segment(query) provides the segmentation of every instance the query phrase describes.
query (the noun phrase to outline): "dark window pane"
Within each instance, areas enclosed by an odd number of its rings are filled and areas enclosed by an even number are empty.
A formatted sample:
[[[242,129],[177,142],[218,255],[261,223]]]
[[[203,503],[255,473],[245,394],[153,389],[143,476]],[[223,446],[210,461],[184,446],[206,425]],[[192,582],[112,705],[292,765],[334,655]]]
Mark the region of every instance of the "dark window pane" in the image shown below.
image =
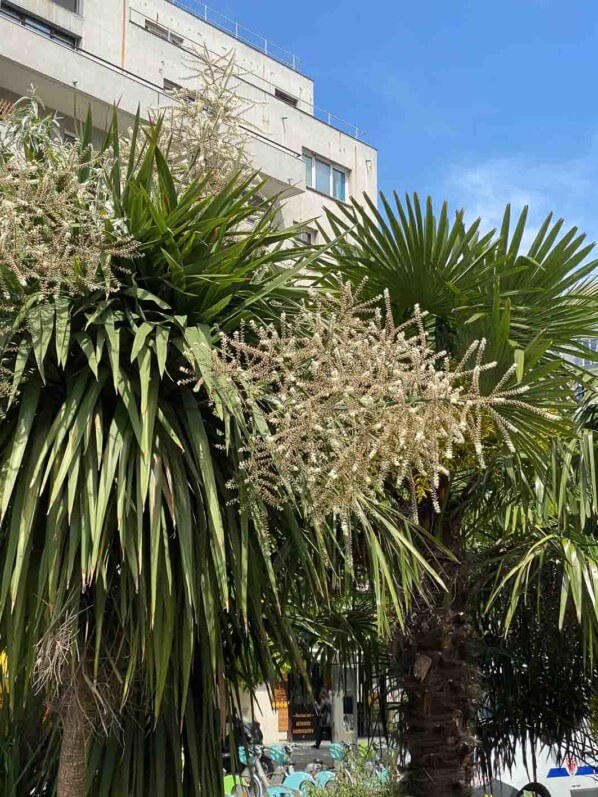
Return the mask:
[[[47,36],[51,36],[52,31],[51,27],[38,20],[28,17],[25,21],[25,26],[37,32]]]
[[[313,176],[312,172],[313,166],[313,160],[311,156],[303,154],[303,159],[306,165],[306,185],[309,187],[313,187]]]
[[[346,172],[337,169],[333,169],[333,196],[337,199],[344,201],[346,200]]]
[[[158,36],[161,38],[168,40],[169,36],[169,32],[168,29],[150,20],[145,19],[145,29],[153,34]]]
[[[313,242],[313,233],[310,231],[301,231],[297,237],[299,241],[307,245],[311,245]]]
[[[78,0],[52,0],[55,4],[72,12],[77,13],[78,11]]]
[[[294,107],[297,107],[298,103],[298,99],[277,88],[275,88],[275,95],[277,98]]]
[[[74,49],[77,47],[77,39],[71,35],[58,31],[54,30],[52,33],[52,38],[60,43],[70,47]]]
[[[330,165],[316,159],[316,166],[315,189],[323,193],[330,194],[331,190],[330,181]]]
[[[15,9],[9,6],[3,5],[0,8],[0,15],[18,22],[24,24],[24,17]]]

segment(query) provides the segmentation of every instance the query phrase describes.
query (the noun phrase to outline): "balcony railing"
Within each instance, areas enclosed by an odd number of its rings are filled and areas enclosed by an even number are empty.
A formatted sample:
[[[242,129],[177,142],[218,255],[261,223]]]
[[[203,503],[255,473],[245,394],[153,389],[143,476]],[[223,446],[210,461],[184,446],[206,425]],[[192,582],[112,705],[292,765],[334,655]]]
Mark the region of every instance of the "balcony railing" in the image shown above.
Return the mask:
[[[296,71],[300,71],[301,59],[292,53],[279,46],[270,40],[241,25],[234,20],[210,8],[205,4],[196,0],[167,0],[174,5],[186,11],[201,20],[233,36],[238,40],[262,52]]]

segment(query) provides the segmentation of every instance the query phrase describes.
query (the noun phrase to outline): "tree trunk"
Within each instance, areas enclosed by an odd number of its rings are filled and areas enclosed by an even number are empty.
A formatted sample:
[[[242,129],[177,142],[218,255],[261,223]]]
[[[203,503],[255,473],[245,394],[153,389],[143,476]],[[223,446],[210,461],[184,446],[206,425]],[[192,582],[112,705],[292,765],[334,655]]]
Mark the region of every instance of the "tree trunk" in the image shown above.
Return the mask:
[[[87,792],[85,786],[87,770],[87,761],[90,736],[89,721],[79,696],[75,693],[70,700],[62,718],[62,737],[57,784],[57,797],[86,797]]]
[[[438,592],[432,604],[423,604],[413,613],[409,626],[409,638],[405,641],[406,669],[405,691],[408,699],[406,741],[410,757],[408,794],[418,797],[468,797],[471,793],[472,756],[474,746],[469,727],[475,719],[477,684],[477,671],[472,662],[472,647],[466,615],[468,587],[463,566],[453,562],[445,563],[442,572],[449,593]]]

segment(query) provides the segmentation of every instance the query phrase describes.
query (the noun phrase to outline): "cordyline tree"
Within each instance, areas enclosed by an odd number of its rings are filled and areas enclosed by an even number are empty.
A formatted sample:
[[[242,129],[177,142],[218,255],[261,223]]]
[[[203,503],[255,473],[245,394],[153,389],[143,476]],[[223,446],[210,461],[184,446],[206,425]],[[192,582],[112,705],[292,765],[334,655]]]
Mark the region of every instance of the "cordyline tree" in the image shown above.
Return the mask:
[[[230,506],[235,494],[226,485],[238,467],[242,430],[231,411],[210,395],[209,381],[196,393],[183,372],[190,359],[199,369],[209,361],[216,323],[231,328],[247,313],[270,316],[269,302],[293,303],[292,268],[279,275],[275,265],[296,258],[293,248],[281,249],[295,234],[274,227],[274,208],[259,199],[259,183],[232,180],[218,193],[206,196],[199,178],[184,186],[175,182],[152,130],[134,129],[133,137],[146,136],[145,144],[123,164],[116,127],[111,131],[109,151],[92,152],[89,142],[91,119],[78,145],[62,144],[55,119],[40,117],[35,104],[24,103],[7,120],[0,170],[0,266],[2,278],[3,417],[2,421],[0,647],[6,656],[2,706],[4,793],[85,794],[92,785],[107,794],[220,793],[220,727],[235,701],[236,691],[256,647],[260,680],[272,678],[272,660],[264,640],[268,624],[273,645],[292,648],[277,592],[271,541],[258,503]]]
[[[587,353],[582,340],[598,333],[598,290],[592,276],[597,263],[588,261],[589,247],[575,228],[563,233],[563,222],[548,217],[529,245],[525,246],[527,211],[523,212],[512,230],[508,207],[500,231],[481,234],[479,220],[467,227],[461,212],[450,222],[446,206],[434,214],[431,200],[422,208],[416,195],[392,206],[383,196],[381,213],[370,203],[344,206],[328,217],[334,232],[348,235],[334,247],[333,264],[348,279],[366,279],[366,297],[387,289],[393,318],[397,324],[412,316],[416,306],[427,312],[426,323],[432,348],[458,363],[475,340],[486,339],[488,356],[499,364],[480,378],[487,394],[514,364],[513,383],[525,388],[525,407],[515,402],[500,409],[509,437],[483,425],[484,468],[466,445],[454,450],[449,470],[434,488],[421,482],[416,506],[420,525],[441,545],[434,561],[445,587],[433,588],[426,601],[417,601],[401,632],[402,686],[407,694],[406,744],[410,757],[409,793],[416,795],[469,795],[475,726],[482,695],[475,622],[491,598],[492,618],[487,621],[488,638],[496,631],[497,611],[504,607],[499,626],[507,629],[519,603],[529,611],[529,599],[547,567],[560,586],[560,612],[551,615],[555,632],[577,613],[584,644],[595,645],[597,606],[595,574],[598,563],[595,542],[596,485],[592,439],[576,434],[577,383],[587,378],[568,362],[571,355]],[[403,485],[391,478],[385,483],[388,502],[408,512],[410,502]],[[575,452],[585,452],[584,478],[578,483],[571,475]],[[529,413],[530,405],[549,413]],[[541,599],[531,604],[542,609]]]

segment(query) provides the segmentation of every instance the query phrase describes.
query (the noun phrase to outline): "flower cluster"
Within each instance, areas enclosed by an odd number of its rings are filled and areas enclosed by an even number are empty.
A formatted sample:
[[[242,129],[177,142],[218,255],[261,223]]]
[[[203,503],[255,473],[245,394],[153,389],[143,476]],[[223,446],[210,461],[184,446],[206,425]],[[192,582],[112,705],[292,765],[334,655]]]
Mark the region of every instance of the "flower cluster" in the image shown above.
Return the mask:
[[[136,247],[121,221],[113,218],[102,158],[91,153],[81,154],[78,147],[61,139],[55,118],[39,121],[34,131],[28,121],[31,115],[26,104],[9,115],[0,148],[0,290],[5,301],[30,289],[46,294],[73,293],[98,289],[112,290],[117,284],[111,262],[113,257],[133,255]]]
[[[243,390],[256,434],[245,463],[247,481],[270,503],[280,503],[284,487],[302,501],[316,521],[332,513],[347,517],[371,500],[379,500],[389,489],[408,490],[413,516],[417,515],[418,487],[423,481],[437,511],[440,507],[437,492],[441,475],[447,473],[454,447],[470,441],[483,465],[482,438],[484,418],[490,417],[510,447],[513,427],[496,409],[505,403],[523,404],[517,397],[525,387],[505,388],[514,371],[507,371],[488,395],[481,394],[480,375],[496,366],[483,360],[485,341],[474,342],[462,360],[452,367],[445,352],[435,352],[429,344],[425,328],[425,315],[416,308],[413,320],[396,327],[387,298],[385,308],[379,300],[363,302],[349,284],[343,284],[339,296],[315,294],[292,319],[283,317],[279,327],[253,325],[230,337],[224,336],[220,352],[214,356],[214,370],[222,390],[233,385]]]
[[[217,193],[236,175],[250,175],[251,162],[246,150],[249,138],[244,117],[251,106],[241,98],[239,92],[238,71],[233,52],[216,57],[205,48],[193,51],[188,61],[189,74],[185,77],[185,87],[172,90],[173,104],[167,107],[161,105],[151,110],[151,121],[158,126],[160,146],[166,154],[171,170],[186,185],[196,178],[205,179],[204,194],[209,195]]]

